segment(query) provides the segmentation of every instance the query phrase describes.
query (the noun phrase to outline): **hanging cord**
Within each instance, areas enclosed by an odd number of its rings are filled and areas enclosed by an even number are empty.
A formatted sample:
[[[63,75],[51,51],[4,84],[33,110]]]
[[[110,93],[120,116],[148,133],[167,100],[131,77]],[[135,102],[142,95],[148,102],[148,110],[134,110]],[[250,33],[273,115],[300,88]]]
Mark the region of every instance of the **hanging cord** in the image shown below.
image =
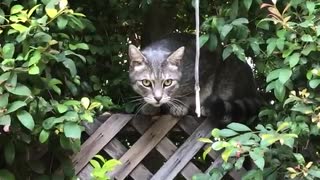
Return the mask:
[[[195,12],[196,30],[196,49],[195,66],[195,95],[196,109],[195,111],[198,117],[202,116],[201,115],[200,98],[200,93],[199,76],[199,63],[200,51],[199,34],[200,29],[199,26],[199,0],[195,0]]]

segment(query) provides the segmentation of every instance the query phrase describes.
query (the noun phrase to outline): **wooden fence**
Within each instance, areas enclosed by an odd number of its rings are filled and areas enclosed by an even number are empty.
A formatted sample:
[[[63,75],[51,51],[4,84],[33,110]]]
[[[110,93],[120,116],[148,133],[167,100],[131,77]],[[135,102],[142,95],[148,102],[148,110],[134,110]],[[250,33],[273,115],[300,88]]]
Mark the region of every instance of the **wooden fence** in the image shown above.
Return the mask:
[[[221,165],[222,161],[213,150],[208,155],[214,160],[210,166],[205,170],[201,171],[192,161],[198,151],[206,149],[208,147],[197,140],[202,137],[209,137],[210,133],[213,128],[208,120],[200,121],[190,116],[179,119],[168,115],[164,115],[159,117],[154,117],[136,116],[128,114],[114,114],[112,115],[103,116],[102,121],[97,120],[91,124],[86,124],[86,133],[90,136],[83,144],[79,153],[73,157],[73,163],[79,178],[84,180],[91,179],[90,174],[92,167],[89,162],[94,156],[102,150],[112,157],[120,160],[123,163],[114,170],[110,175],[114,178],[120,180],[130,177],[136,180],[160,180],[183,179],[192,179],[193,174],[204,172],[208,172],[214,168]],[[117,135],[128,123],[134,130],[142,135],[129,149],[120,142]],[[160,168],[156,172],[152,173],[141,161],[154,149],[160,153],[166,160]],[[177,147],[166,135],[174,129],[180,129],[185,132],[189,136],[181,146]],[[229,176],[236,180],[240,178],[247,171],[242,170],[229,172]]]

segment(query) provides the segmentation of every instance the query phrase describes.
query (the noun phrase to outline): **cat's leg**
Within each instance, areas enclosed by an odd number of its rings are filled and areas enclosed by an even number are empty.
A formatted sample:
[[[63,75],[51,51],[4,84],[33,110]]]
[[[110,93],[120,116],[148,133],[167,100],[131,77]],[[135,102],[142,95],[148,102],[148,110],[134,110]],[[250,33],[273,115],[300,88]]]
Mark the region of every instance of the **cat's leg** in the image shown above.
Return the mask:
[[[148,115],[150,116],[155,115],[160,113],[160,107],[156,107],[150,104],[145,104],[141,109],[140,113],[144,115]]]

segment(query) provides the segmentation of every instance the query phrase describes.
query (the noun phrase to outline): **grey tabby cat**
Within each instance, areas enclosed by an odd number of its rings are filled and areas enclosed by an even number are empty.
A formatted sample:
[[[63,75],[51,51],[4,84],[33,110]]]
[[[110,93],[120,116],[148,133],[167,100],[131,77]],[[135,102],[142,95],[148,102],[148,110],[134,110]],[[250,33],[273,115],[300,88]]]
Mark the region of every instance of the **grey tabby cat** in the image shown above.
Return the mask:
[[[195,49],[195,36],[187,34],[171,34],[162,39],[155,42],[146,47],[141,51],[133,45],[130,45],[128,52],[130,60],[129,77],[133,88],[138,94],[142,96],[145,103],[142,107],[141,112],[146,115],[153,115],[159,112],[161,108],[167,109],[172,116],[185,116],[190,110],[194,111],[194,71]],[[248,117],[256,113],[260,105],[260,101],[258,99],[257,92],[251,69],[247,64],[233,57],[231,57],[224,61],[222,60],[220,51],[213,52],[209,51],[207,47],[202,47],[200,54],[200,80],[202,112],[202,116],[215,116],[215,118],[219,118],[226,123],[230,121],[237,121],[244,117]]]

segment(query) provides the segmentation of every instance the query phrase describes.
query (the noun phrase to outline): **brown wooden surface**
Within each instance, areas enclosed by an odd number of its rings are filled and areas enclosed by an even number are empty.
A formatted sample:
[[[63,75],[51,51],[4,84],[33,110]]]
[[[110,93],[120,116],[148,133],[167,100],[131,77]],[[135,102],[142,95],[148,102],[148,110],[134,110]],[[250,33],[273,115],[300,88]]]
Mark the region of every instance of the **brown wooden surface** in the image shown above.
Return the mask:
[[[118,180],[122,180],[140,163],[143,159],[161,140],[170,130],[178,121],[178,119],[168,115],[164,115],[166,116],[162,116],[157,120],[155,122],[144,134],[120,159],[122,163],[111,175],[116,177]]]
[[[77,173],[82,169],[78,176],[81,179],[90,179],[90,173],[93,167],[87,162],[102,149],[113,158],[120,159],[122,166],[118,166],[115,171],[109,174],[119,180],[122,180],[129,175],[136,180],[169,180],[174,179],[180,172],[187,180],[191,180],[192,176],[197,173],[201,173],[198,167],[193,164],[191,160],[200,148],[206,149],[209,145],[202,146],[205,144],[197,140],[201,137],[206,137],[210,136],[210,132],[213,128],[209,120],[202,121],[201,126],[199,120],[191,116],[187,116],[180,120],[169,116],[154,117],[151,119],[145,116],[125,115],[119,114],[105,116],[106,121],[103,119],[91,124],[85,124],[86,132],[91,135],[87,141],[81,146],[81,151],[72,159]],[[154,176],[141,162],[150,152],[154,148],[167,160],[164,164]],[[138,131],[142,135],[136,143],[128,150],[115,136],[125,126],[130,121],[132,132]],[[178,133],[180,127],[185,132],[191,136],[177,149],[176,145],[168,138],[164,135],[175,128]],[[208,172],[214,168],[222,165],[222,160],[217,152],[211,151],[208,155],[214,159],[214,161],[206,172]],[[239,171],[233,171],[228,174],[236,180],[240,180],[246,170],[241,168]],[[102,125],[101,121],[105,121]],[[177,122],[179,126],[175,126]]]
[[[97,129],[95,133],[90,136],[89,139],[82,144],[80,152],[75,155],[72,160],[75,169],[75,173],[78,174],[81,169],[87,165],[87,164],[92,158],[94,156],[116,135],[129,121],[132,117],[132,115],[118,114],[114,114],[116,115],[113,115],[104,123]]]
[[[208,119],[206,119],[192,134],[178,149],[160,169],[152,178],[152,180],[160,180],[173,179],[186,165],[194,156],[204,144],[203,142],[198,141],[199,138],[204,137],[209,137],[212,128]]]
[[[113,158],[118,159],[128,150],[120,141],[115,138],[114,138],[102,149],[107,153]],[[143,164],[139,164],[132,172],[130,175],[133,179],[138,180],[146,180],[150,179],[153,175]],[[89,162],[80,172],[78,175],[79,178],[84,180],[91,179],[91,178],[90,174],[92,170],[92,167]],[[96,120],[95,123],[87,123],[85,124],[86,132],[90,135],[94,133],[102,124],[100,121]],[[147,121],[150,119],[144,119]],[[104,117],[107,118],[109,117]],[[137,118],[132,118],[135,119]]]
[[[177,147],[166,137],[164,137],[159,143],[156,147],[156,149],[165,159],[169,159],[172,154],[177,150]],[[141,118],[136,118],[130,122],[135,129],[141,134],[143,134],[147,129],[154,121],[146,121],[145,119]],[[191,180],[192,179],[192,175],[197,173],[201,173],[201,170],[197,167],[191,162],[189,162],[186,166],[181,172],[181,173],[187,180]],[[178,122],[181,123],[179,122],[184,121],[186,120],[182,119]]]

